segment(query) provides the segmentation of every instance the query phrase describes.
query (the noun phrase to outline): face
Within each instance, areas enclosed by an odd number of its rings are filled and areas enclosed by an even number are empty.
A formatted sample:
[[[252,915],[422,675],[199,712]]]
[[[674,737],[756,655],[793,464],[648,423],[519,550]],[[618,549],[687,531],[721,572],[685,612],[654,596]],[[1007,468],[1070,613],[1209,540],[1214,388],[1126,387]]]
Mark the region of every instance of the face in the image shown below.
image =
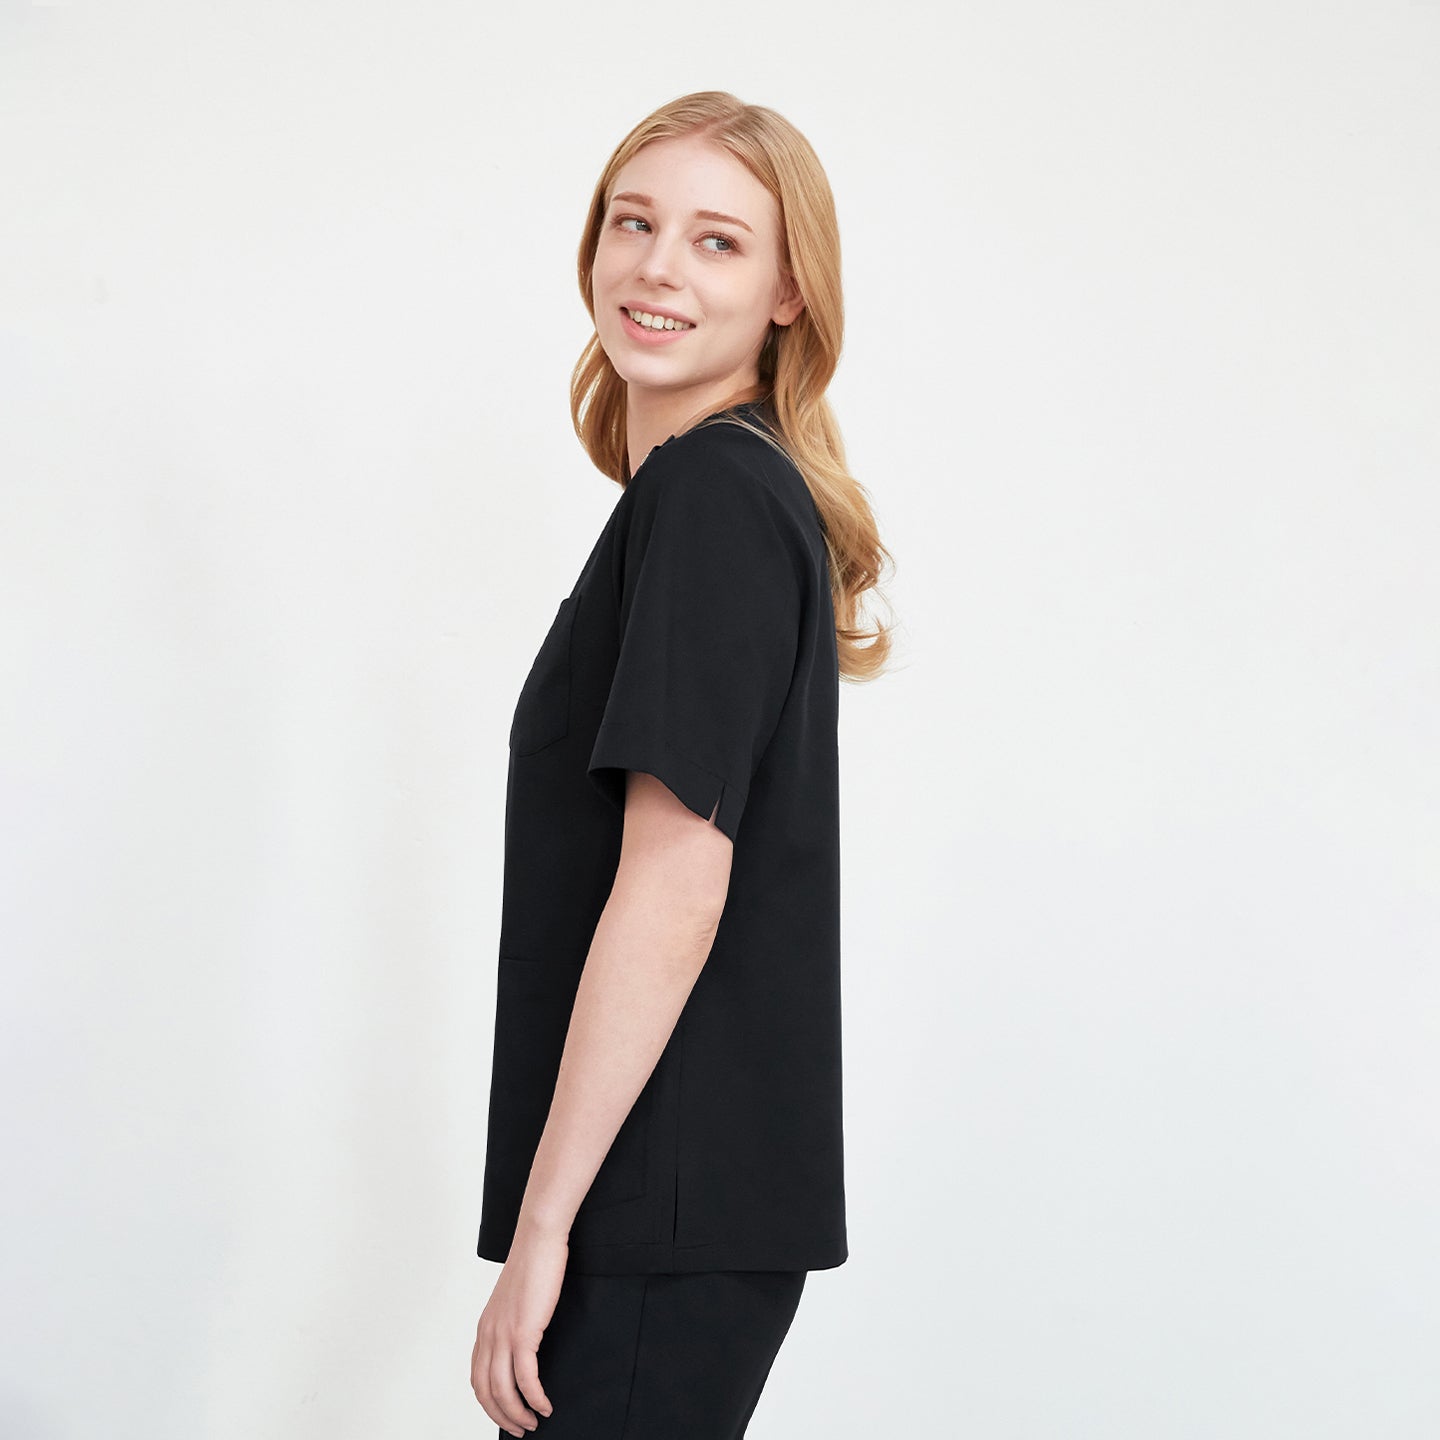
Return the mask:
[[[769,191],[738,161],[718,147],[690,136],[649,142],[622,167],[612,184],[593,267],[592,294],[599,340],[616,371],[628,383],[631,401],[664,398],[679,402],[719,397],[758,380],[758,358],[772,322],[788,326],[803,308],[793,279],[781,275],[779,210]],[[656,316],[656,321],[637,323],[632,315]],[[675,320],[675,328],[648,328]]]

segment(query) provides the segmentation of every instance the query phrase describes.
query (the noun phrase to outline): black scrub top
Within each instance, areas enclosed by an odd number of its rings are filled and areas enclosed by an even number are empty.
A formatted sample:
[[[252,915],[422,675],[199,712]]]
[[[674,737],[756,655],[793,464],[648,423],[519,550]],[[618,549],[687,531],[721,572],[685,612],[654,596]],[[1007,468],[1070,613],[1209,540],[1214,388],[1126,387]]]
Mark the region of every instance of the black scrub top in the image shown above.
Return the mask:
[[[583,1274],[833,1268],[847,1260],[842,1115],[837,645],[821,519],[798,468],[765,440],[728,421],[729,413],[766,425],[764,402],[749,402],[655,446],[623,490],[571,592],[561,603],[520,693],[510,733],[501,929],[479,1257],[504,1262],[551,1102],[577,985],[620,859],[626,770],[656,775],[697,815],[711,817],[734,843],[728,895],[712,948],[659,1061],[620,1129],[570,1227],[568,1267]]]

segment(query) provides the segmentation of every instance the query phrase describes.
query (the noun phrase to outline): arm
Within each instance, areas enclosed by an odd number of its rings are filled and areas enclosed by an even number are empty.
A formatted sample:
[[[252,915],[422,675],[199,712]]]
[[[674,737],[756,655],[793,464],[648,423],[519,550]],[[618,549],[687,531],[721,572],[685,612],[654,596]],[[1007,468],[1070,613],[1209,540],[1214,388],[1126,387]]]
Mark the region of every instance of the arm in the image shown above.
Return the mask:
[[[657,1063],[712,946],[728,890],[732,843],[714,824],[700,818],[653,775],[632,771],[627,772],[622,848],[615,883],[599,920],[580,980],[551,1108],[533,1163],[517,1226],[564,1236],[617,1133]]]
[[[628,1113],[658,1061],[713,944],[729,885],[732,845],[726,834],[680,801],[662,781],[647,773],[627,770],[621,854],[614,885],[600,917],[579,984],[549,1115],[533,1162],[511,1249],[481,1321],[472,1359],[472,1387],[488,1415],[515,1436],[536,1426],[535,1413],[554,1413],[538,1376],[537,1349],[557,1303],[568,1255],[568,1236],[575,1214]]]

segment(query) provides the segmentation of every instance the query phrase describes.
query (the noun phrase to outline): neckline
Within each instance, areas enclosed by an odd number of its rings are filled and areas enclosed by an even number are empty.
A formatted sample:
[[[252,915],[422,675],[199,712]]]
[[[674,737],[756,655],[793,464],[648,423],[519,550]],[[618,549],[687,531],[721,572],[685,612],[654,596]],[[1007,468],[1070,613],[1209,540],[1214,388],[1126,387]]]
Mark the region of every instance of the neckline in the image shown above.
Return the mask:
[[[764,423],[758,413],[763,409],[765,401],[763,397],[727,406],[703,416],[684,432],[673,433],[664,440],[651,447],[637,469],[633,472],[627,485],[635,480],[647,466],[652,456],[682,435],[687,435],[707,424],[717,416],[727,414],[741,414],[750,419],[759,419]]]

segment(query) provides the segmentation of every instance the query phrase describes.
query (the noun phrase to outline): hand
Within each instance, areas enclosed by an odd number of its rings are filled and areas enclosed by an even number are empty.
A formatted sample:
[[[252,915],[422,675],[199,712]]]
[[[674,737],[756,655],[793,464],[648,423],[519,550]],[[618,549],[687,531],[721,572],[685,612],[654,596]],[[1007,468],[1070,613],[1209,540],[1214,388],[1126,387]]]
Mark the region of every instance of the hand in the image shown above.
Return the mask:
[[[549,1417],[553,1408],[540,1383],[536,1352],[557,1303],[568,1259],[568,1235],[530,1225],[523,1215],[506,1261],[479,1322],[472,1358],[472,1390],[488,1416],[515,1437],[537,1428],[536,1410]]]

